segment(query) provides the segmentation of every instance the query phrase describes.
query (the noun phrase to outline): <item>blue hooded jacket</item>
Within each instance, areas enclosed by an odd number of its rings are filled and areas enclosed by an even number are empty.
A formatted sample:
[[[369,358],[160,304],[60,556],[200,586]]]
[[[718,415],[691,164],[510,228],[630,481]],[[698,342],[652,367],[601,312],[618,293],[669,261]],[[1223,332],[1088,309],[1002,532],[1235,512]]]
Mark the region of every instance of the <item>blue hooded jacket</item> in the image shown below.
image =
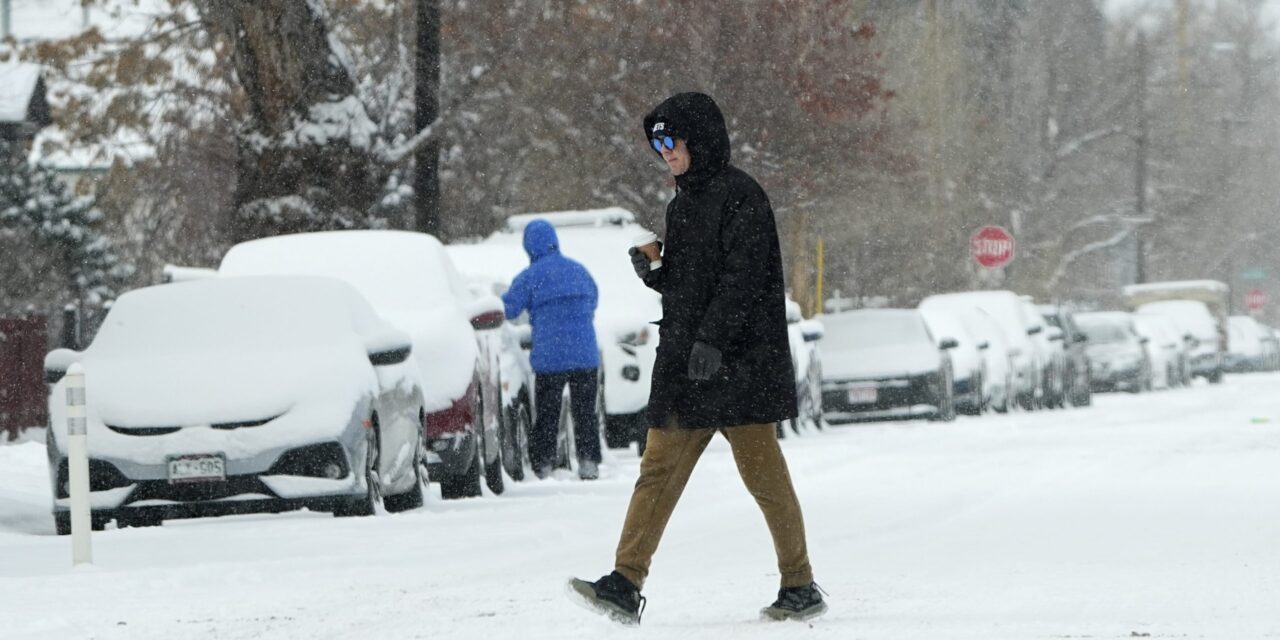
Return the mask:
[[[554,373],[599,367],[599,352],[593,320],[598,298],[597,286],[587,270],[579,263],[561,255],[557,235],[552,225],[544,220],[535,220],[526,225],[523,244],[532,264],[516,277],[503,297],[506,316],[512,320],[528,309],[532,331],[532,348],[531,363],[535,373]]]

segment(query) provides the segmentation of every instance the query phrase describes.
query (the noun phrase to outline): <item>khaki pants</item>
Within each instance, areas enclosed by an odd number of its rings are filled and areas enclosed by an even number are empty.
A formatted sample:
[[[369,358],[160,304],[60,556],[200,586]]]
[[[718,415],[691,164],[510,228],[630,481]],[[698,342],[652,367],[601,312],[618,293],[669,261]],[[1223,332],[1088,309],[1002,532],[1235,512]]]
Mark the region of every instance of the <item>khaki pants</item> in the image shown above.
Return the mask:
[[[627,513],[616,555],[616,570],[642,589],[653,556],[676,504],[699,458],[717,430],[729,441],[741,477],[762,511],[774,543],[783,587],[806,586],[814,579],[808,558],[802,515],[785,461],[778,443],[775,424],[758,424],[719,429],[651,428],[648,432],[647,447],[640,465],[640,472]]]

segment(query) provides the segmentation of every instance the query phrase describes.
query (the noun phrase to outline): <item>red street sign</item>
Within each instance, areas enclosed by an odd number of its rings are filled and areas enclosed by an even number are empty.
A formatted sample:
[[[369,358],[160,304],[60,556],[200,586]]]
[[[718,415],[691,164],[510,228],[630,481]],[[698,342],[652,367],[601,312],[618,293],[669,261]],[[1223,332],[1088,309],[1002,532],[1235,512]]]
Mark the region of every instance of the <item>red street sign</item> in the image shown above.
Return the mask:
[[[1001,226],[984,226],[971,236],[970,241],[971,255],[982,266],[986,268],[1000,268],[1011,262],[1014,256],[1014,238]]]
[[[1246,293],[1245,300],[1245,304],[1250,311],[1260,311],[1266,306],[1266,295],[1260,288],[1253,288]]]

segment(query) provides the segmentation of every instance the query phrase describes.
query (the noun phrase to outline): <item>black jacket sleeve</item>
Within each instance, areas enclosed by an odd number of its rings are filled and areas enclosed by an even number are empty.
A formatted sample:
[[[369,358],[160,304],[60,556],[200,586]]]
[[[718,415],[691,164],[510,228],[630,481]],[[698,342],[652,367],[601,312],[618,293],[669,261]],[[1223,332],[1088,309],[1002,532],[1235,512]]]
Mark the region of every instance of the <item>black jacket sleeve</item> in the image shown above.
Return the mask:
[[[741,331],[760,299],[769,274],[768,266],[776,244],[776,229],[771,208],[766,195],[757,187],[745,194],[735,202],[728,203],[720,229],[719,245],[721,270],[717,278],[709,305],[696,334],[698,339],[725,351],[739,340]]]

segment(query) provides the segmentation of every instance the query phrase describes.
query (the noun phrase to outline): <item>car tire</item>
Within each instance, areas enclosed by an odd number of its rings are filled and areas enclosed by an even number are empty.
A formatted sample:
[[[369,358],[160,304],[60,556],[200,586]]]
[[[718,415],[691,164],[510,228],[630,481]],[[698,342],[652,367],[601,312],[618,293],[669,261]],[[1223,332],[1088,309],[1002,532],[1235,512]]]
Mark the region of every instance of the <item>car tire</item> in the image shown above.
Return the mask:
[[[423,486],[425,482],[423,471],[425,460],[424,446],[421,437],[420,430],[416,458],[413,464],[414,483],[411,489],[401,494],[385,497],[383,501],[385,509],[390,513],[396,513],[418,508],[424,505]]]
[[[1210,384],[1219,384],[1223,381],[1224,375],[1224,369],[1220,366],[1212,371],[1209,375],[1205,376]]]
[[[376,414],[371,419],[372,425],[367,429],[365,462],[363,468],[366,480],[366,490],[365,495],[354,499],[347,504],[336,508],[332,514],[336,517],[364,517],[376,514],[377,506],[381,501],[379,469],[380,465],[380,428]]]
[[[503,455],[503,465],[509,477],[514,481],[523,481],[525,477],[525,469],[528,447],[528,433],[531,428],[531,419],[529,406],[526,400],[522,397],[516,400],[515,404],[507,409],[502,439]]]
[[[482,470],[483,466],[481,448],[481,444],[477,441],[475,454],[472,463],[466,472],[462,474],[445,476],[440,481],[442,498],[448,500],[482,496],[481,483]]]
[[[482,391],[477,393],[478,405],[476,416],[479,424],[475,425],[477,437],[477,447],[480,453],[479,458],[483,468],[485,483],[493,494],[498,495],[503,493],[505,489],[503,474],[503,462],[501,442],[499,441],[495,458],[491,463],[488,459],[488,450],[489,446],[485,422],[485,399]]]

